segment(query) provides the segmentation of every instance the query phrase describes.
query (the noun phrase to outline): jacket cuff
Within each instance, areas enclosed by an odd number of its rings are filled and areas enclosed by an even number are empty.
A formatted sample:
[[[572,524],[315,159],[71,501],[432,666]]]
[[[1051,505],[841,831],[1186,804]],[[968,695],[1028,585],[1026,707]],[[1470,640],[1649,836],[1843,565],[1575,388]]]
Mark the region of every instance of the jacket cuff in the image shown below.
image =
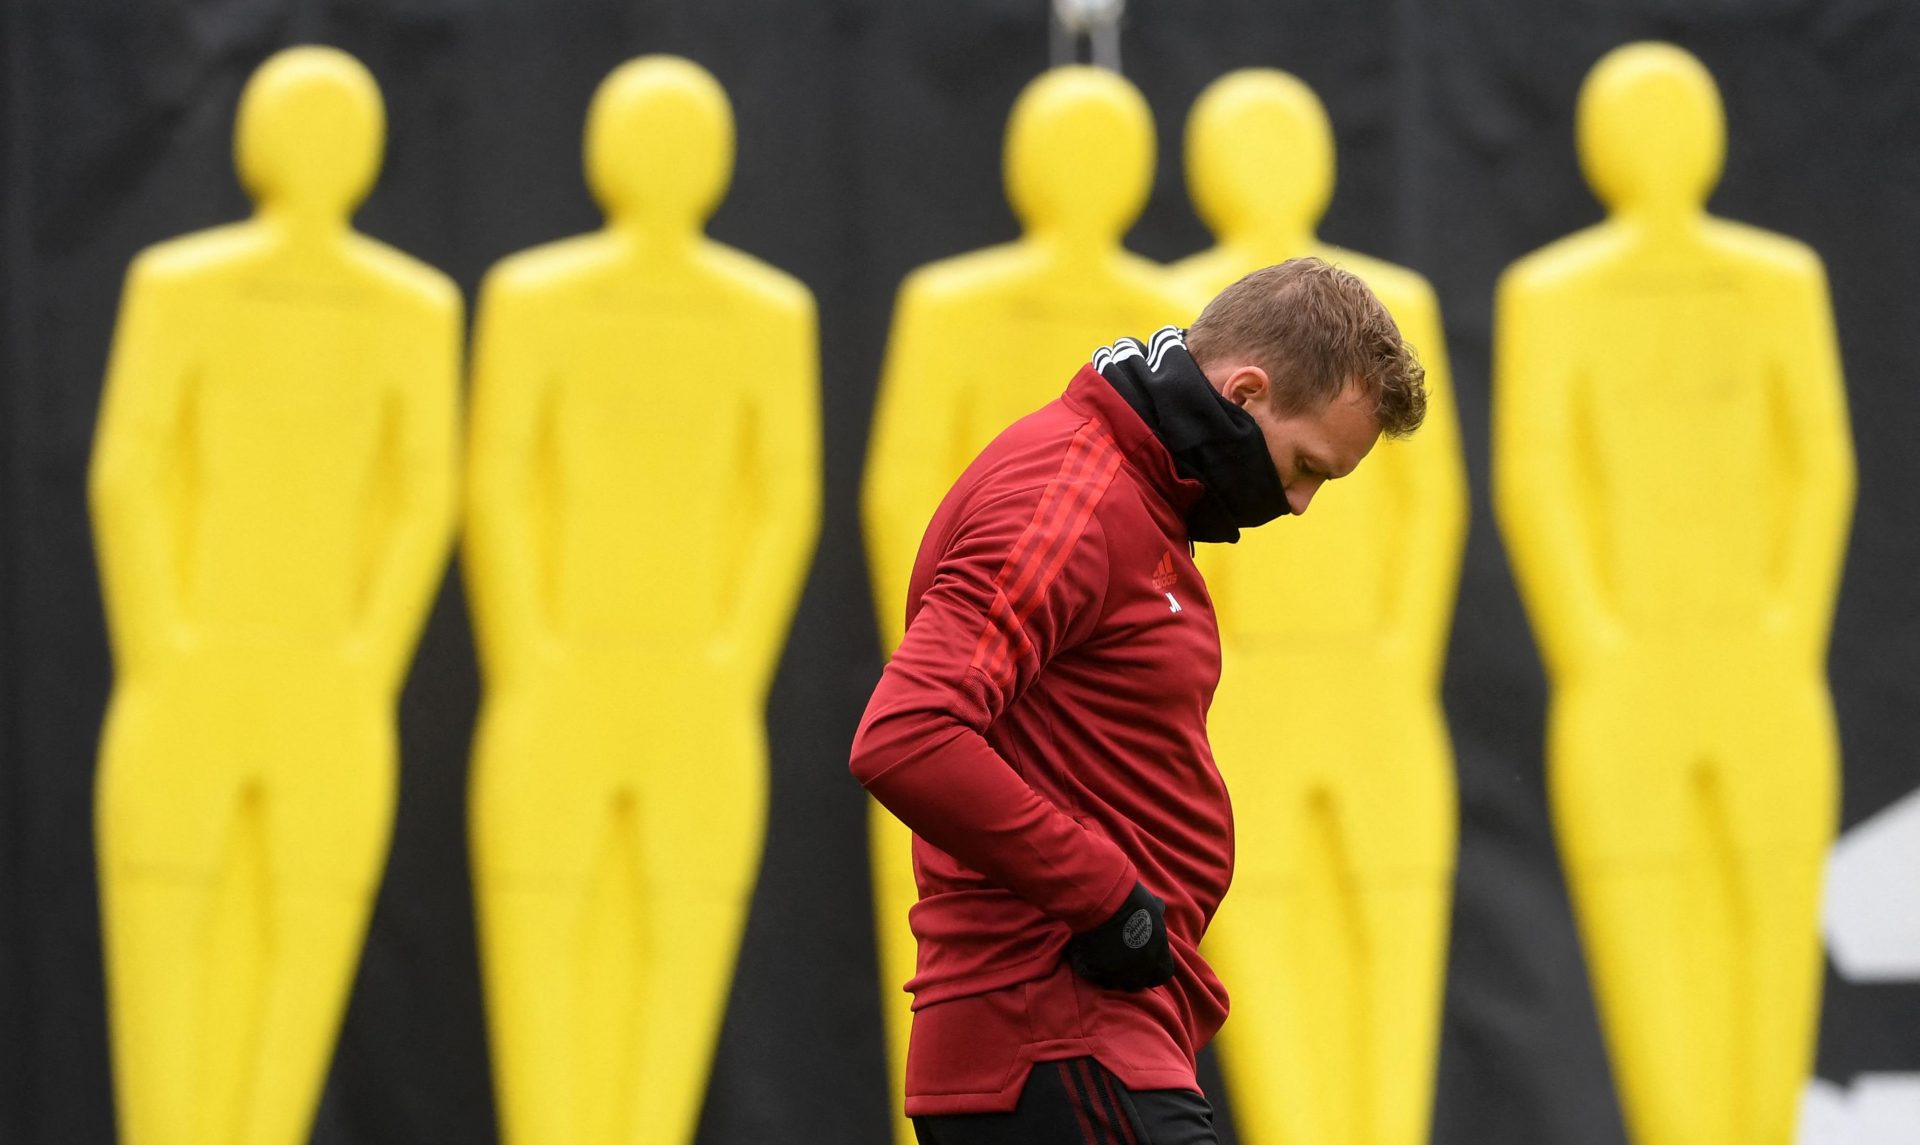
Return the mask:
[[[1072,933],[1077,935],[1094,929],[1109,920],[1121,907],[1139,881],[1137,872],[1132,863],[1122,857],[1123,868],[1113,882],[1097,900],[1086,911],[1062,918]]]

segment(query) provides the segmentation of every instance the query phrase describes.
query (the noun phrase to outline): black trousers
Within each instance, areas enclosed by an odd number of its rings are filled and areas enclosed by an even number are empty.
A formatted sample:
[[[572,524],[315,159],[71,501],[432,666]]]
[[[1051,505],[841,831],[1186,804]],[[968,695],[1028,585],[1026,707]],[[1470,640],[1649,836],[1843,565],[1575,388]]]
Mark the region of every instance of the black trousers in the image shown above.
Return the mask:
[[[1014,1112],[916,1117],[913,1121],[919,1145],[1218,1145],[1211,1107],[1200,1093],[1183,1090],[1129,1091],[1091,1057],[1035,1063]]]

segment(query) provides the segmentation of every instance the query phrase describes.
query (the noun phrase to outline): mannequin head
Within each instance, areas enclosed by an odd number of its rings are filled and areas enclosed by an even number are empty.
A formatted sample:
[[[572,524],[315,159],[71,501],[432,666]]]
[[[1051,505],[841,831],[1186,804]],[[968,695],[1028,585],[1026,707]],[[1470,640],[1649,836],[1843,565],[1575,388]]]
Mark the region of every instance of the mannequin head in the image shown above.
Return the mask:
[[[1721,102],[1712,77],[1696,58],[1669,43],[1634,43],[1613,50],[1600,60],[1584,82],[1578,102],[1577,129],[1580,156],[1588,181],[1603,204],[1615,213],[1667,212],[1700,208],[1717,182],[1724,157],[1725,131]]]
[[[645,56],[620,65],[602,83],[591,104],[586,131],[585,162],[588,185],[611,221],[637,223],[652,230],[698,231],[716,207],[730,182],[735,148],[734,122],[727,95],[712,75],[698,65],[676,56]]]
[[[364,65],[338,49],[309,46],[289,49],[272,56],[250,78],[241,97],[235,132],[236,164],[244,187],[261,208],[300,217],[329,217],[344,221],[365,197],[378,171],[384,140],[384,110],[378,87]]]
[[[1154,130],[1150,111],[1142,95],[1122,77],[1099,68],[1076,66],[1051,70],[1029,84],[1016,101],[1009,121],[1005,152],[1005,177],[1009,201],[1026,231],[1117,243],[1143,206],[1151,186],[1154,158]]]
[[[1186,172],[1190,196],[1205,224],[1223,238],[1251,231],[1309,236],[1324,214],[1333,189],[1335,160],[1332,129],[1320,100],[1300,79],[1275,69],[1247,69],[1229,73],[1207,86],[1189,112],[1186,137]]]

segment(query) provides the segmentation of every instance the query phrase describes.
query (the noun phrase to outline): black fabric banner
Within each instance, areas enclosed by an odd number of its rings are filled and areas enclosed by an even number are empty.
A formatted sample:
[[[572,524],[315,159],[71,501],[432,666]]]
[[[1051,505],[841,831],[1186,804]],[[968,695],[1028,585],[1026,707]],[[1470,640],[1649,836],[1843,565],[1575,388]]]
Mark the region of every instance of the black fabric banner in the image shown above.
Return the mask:
[[[0,1141],[105,1145],[113,1131],[91,832],[91,788],[110,670],[86,513],[85,470],[120,282],[142,246],[246,213],[231,167],[231,121],[241,84],[268,54],[291,43],[328,42],[358,55],[382,84],[389,120],[387,163],[357,225],[452,274],[470,298],[484,269],[506,253],[598,225],[579,167],[587,98],[614,64],[647,51],[690,55],[726,85],[738,116],[739,164],[711,233],[803,278],[821,302],[827,510],[818,556],[769,709],[773,778],[769,844],[700,1134],[709,1143],[883,1142],[889,1130],[866,872],[865,797],[844,769],[850,734],[880,667],[856,507],[867,428],[895,288],[914,265],[1014,236],[999,169],[1004,118],[1018,89],[1048,64],[1048,6],[1039,0],[955,4],[432,0],[225,0],[221,3],[12,0],[3,17],[0,477]],[[1516,0],[1133,0],[1123,29],[1123,61],[1157,114],[1161,173],[1131,245],[1166,260],[1210,244],[1187,203],[1179,165],[1185,111],[1205,83],[1235,66],[1282,66],[1318,90],[1337,128],[1341,172],[1324,238],[1422,270],[1439,288],[1459,392],[1475,514],[1445,687],[1461,778],[1461,860],[1434,1140],[1479,1145],[1611,1145],[1623,1139],[1547,821],[1542,776],[1544,683],[1487,500],[1489,325],[1494,277],[1514,258],[1600,217],[1575,165],[1572,100],[1584,73],[1605,50],[1630,39],[1669,38],[1701,56],[1722,85],[1731,142],[1715,212],[1804,239],[1827,259],[1844,355],[1860,466],[1859,501],[1831,663],[1845,758],[1845,825],[1855,826],[1920,786],[1920,509],[1907,491],[1919,474],[1920,398],[1909,345],[1920,274],[1920,9],[1899,0],[1662,0],[1544,5]],[[402,703],[403,782],[393,853],[314,1139],[323,1145],[494,1140],[464,841],[464,782],[479,683],[457,571],[444,583]],[[1819,1071],[1841,1085],[1863,1072],[1920,1072],[1920,982],[1852,982],[1833,974],[1828,989]]]

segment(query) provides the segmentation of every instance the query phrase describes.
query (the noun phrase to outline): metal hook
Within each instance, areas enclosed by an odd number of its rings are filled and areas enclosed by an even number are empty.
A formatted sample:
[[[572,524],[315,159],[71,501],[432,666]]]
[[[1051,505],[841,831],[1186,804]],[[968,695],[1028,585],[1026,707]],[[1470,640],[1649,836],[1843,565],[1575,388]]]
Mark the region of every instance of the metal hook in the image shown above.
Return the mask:
[[[1079,42],[1083,38],[1088,42],[1089,58],[1086,62],[1119,73],[1121,69],[1119,25],[1125,6],[1125,0],[1053,0],[1050,30],[1051,54],[1054,67],[1080,63]]]

